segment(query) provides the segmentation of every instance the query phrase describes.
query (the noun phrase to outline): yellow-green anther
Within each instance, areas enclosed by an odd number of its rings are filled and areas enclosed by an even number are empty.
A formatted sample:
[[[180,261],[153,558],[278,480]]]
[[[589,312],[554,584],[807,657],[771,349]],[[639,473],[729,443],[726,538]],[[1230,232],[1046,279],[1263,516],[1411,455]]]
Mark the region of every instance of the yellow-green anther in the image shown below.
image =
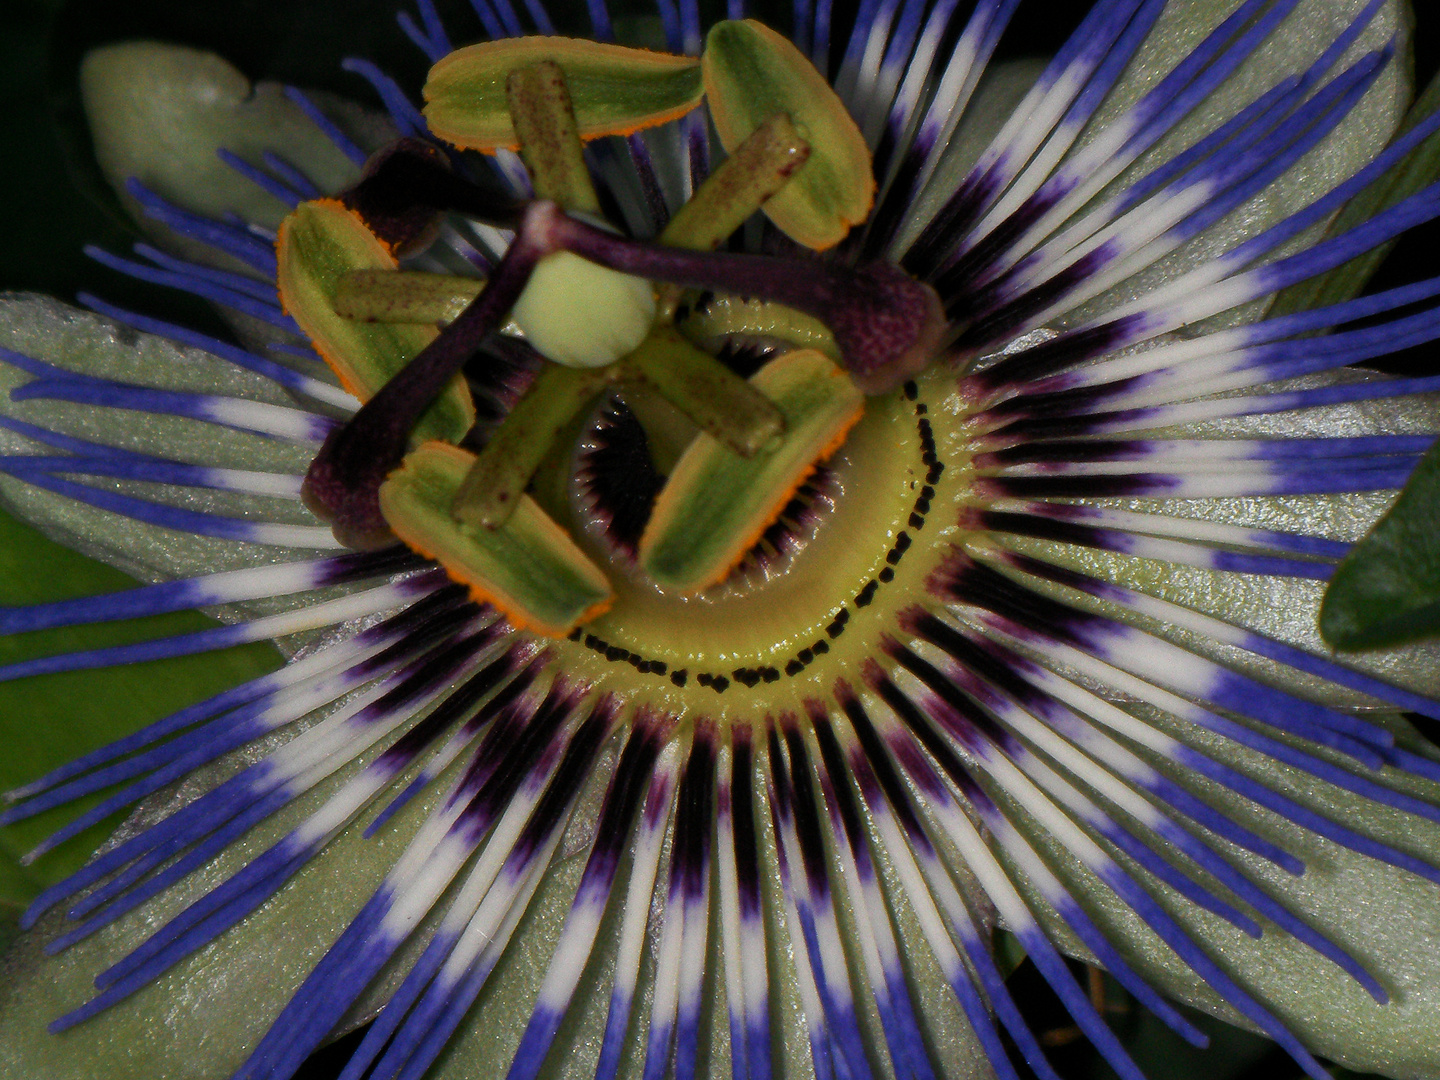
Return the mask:
[[[702,430],[743,457],[749,457],[775,443],[785,432],[785,420],[779,409],[759,391],[712,356],[696,348],[671,328],[657,328],[626,361],[627,375],[643,381],[682,412]]]
[[[454,518],[466,524],[494,529],[503,526],[514,511],[537,468],[569,421],[610,382],[612,373],[547,365],[475,460],[460,485],[451,508]]]
[[[697,250],[714,250],[787,183],[790,177],[809,158],[810,148],[786,114],[776,113],[760,124],[711,174],[689,200],[679,209],[658,238],[660,243]]]
[[[784,414],[789,428],[783,440],[746,460],[704,434],[696,439],[673,468],[655,503],[638,546],[639,567],[660,587],[693,594],[723,580],[757,542],[818,464],[837,450],[865,410],[864,395],[838,366],[814,350],[795,350],[767,363],[750,381]]]
[[[813,151],[785,188],[765,203],[762,211],[779,228],[797,242],[818,251],[830,248],[845,238],[851,227],[865,221],[873,204],[875,185],[869,148],[843,101],[805,55],[789,40],[757,21],[722,20],[708,31],[702,64],[707,106],[721,142],[728,152],[735,152],[749,135],[776,113],[786,113]]]
[[[484,279],[416,271],[378,270],[356,270],[339,277],[332,302],[335,312],[343,317],[366,322],[432,324],[449,324],[478,296],[485,284]]]
[[[777,113],[762,123],[710,175],[689,200],[679,209],[658,238],[659,243],[696,250],[714,250],[787,183],[790,177],[809,157],[810,149],[786,114]],[[659,289],[660,320],[671,322],[683,288],[667,284]]]
[[[499,147],[515,148],[518,144],[505,95],[507,74],[537,60],[554,60],[564,71],[581,138],[587,141],[605,135],[624,135],[673,120],[695,109],[702,100],[700,64],[696,58],[585,40],[550,36],[533,36],[480,43],[455,50],[433,65],[424,88],[424,115],[431,134],[457,146],[492,153]]]
[[[536,197],[553,200],[567,211],[599,215],[601,208],[584,160],[583,149],[564,75],[559,65],[551,60],[542,60],[516,68],[509,73],[506,85],[508,106],[522,157],[529,171]]]
[[[513,626],[560,638],[577,625],[599,615],[611,606],[615,595],[605,574],[586,557],[566,531],[526,495],[517,496],[518,505],[503,528],[489,529],[457,521],[447,510],[473,456],[461,448],[431,441],[407,455],[379,488],[379,503],[394,532],[414,550],[440,562],[451,578],[470,587],[472,599],[497,606]]]

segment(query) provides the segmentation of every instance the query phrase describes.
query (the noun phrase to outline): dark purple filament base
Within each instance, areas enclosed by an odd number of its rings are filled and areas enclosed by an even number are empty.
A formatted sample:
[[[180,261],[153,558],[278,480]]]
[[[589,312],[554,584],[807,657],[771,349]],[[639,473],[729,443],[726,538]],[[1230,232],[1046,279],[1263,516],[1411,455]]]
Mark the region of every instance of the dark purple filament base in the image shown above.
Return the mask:
[[[383,244],[400,254],[425,247],[434,237],[440,214],[449,210],[502,228],[517,229],[521,222],[525,204],[490,193],[454,173],[440,149],[417,138],[403,138],[375,153],[366,164],[364,177],[355,185],[338,196],[342,203],[357,214]]]

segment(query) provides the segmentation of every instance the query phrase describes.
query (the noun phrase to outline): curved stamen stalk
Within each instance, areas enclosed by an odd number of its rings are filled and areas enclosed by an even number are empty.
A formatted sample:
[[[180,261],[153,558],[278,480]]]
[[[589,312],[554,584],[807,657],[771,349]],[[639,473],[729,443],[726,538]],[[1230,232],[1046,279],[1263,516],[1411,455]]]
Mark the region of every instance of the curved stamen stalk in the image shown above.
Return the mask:
[[[810,145],[801,138],[789,116],[778,112],[761,123],[706,179],[692,197],[679,209],[658,238],[662,244],[699,250],[713,250],[730,237],[752,214],[786,186],[791,176],[810,158]],[[661,322],[672,321],[682,293],[680,287],[668,285],[659,290],[658,305]]]
[[[457,520],[493,528],[504,524],[560,432],[610,381],[607,369],[570,368],[553,364],[545,366],[530,389],[480,453],[455,494],[453,513]]]

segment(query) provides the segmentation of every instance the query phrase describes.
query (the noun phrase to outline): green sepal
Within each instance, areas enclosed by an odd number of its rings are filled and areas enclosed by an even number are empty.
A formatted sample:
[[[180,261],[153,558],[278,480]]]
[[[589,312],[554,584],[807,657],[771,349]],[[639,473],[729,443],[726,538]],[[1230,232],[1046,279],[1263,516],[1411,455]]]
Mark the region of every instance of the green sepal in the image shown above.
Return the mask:
[[[519,145],[512,123],[506,87],[510,71],[542,61],[552,61],[563,71],[581,139],[589,140],[603,135],[626,134],[678,118],[698,107],[702,96],[700,66],[693,58],[604,43],[559,37],[527,37],[475,44],[452,52],[432,67],[424,88],[424,114],[432,133],[456,146],[488,152]]]
[[[835,451],[864,410],[864,396],[834,363],[815,350],[795,350],[770,362],[752,377],[751,383],[777,406],[786,420],[786,435],[779,445],[746,458],[738,455],[707,434],[699,435],[680,459],[660,493],[639,545],[639,563],[646,574],[662,587],[691,594],[720,581],[746,554],[818,463]]]
[[[1417,468],[1394,505],[1365,538],[1355,545],[1332,577],[1320,608],[1320,630],[1327,643],[1339,649],[1354,650],[1394,646],[1440,635],[1440,496],[1440,449],[1432,449]]]
[[[767,217],[796,242],[819,251],[833,246],[868,215],[874,200],[875,183],[868,146],[841,99],[793,44],[758,21],[729,21],[718,22],[709,32],[702,63],[707,101],[718,135],[727,152],[734,152],[762,123],[778,113],[787,115],[811,150],[809,158],[761,208]]]
[[[475,455],[443,442],[429,442],[410,453],[379,489],[381,511],[395,533],[413,549],[442,563],[450,577],[469,586],[474,599],[495,605],[513,625],[550,636],[563,636],[575,626],[607,610],[614,599],[608,580],[571,539],[533,500],[523,494],[504,526],[493,529],[465,524],[452,517],[451,508],[463,479],[475,461]]]
[[[298,322],[347,390],[365,402],[437,336],[434,326],[399,323],[359,322],[337,314],[334,304],[341,283],[352,271],[397,269],[397,261],[353,213],[336,200],[320,200],[303,203],[282,223],[277,244],[279,290],[287,312]],[[417,440],[436,439],[459,442],[474,424],[475,413],[468,389],[458,375],[423,415],[414,433]]]
[[[220,219],[231,212],[268,228],[276,228],[289,209],[284,202],[235,171],[216,154],[222,148],[258,166],[265,152],[276,153],[301,170],[323,191],[343,190],[359,178],[359,168],[286,97],[283,86],[274,81],[253,82],[226,58],[190,47],[156,41],[124,40],[93,49],[85,55],[79,71],[79,88],[97,163],[122,202],[147,232],[207,256],[204,261],[234,260],[185,238],[147,217],[126,184],[131,178],[193,212]],[[367,151],[391,141],[397,135],[390,123],[322,95],[317,99]]]

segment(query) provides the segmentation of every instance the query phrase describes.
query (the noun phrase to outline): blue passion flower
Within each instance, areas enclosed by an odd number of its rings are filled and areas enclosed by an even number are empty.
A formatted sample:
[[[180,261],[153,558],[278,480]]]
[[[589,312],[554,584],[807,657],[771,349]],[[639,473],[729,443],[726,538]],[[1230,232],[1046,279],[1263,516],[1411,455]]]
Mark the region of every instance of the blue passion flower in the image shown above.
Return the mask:
[[[281,226],[199,212],[132,178],[125,194],[178,245],[103,262],[217,302],[238,321],[240,346],[87,298],[95,317],[24,299],[5,341],[5,493],[22,512],[163,578],[125,593],[0,611],[10,634],[192,609],[223,609],[223,628],[0,667],[6,681],[277,639],[292,646],[287,666],[183,709],[12,792],[4,823],[98,796],[39,853],[130,806],[135,816],[82,869],[41,893],[1,1023],[9,1069],[81,1075],[128,1056],[132,1072],[287,1079],[331,1036],[368,1019],[345,1080],[449,1074],[895,1077],[1056,1075],[992,954],[995,928],[1007,929],[1113,1070],[1142,1075],[1062,955],[1090,959],[1183,1039],[1205,1038],[1169,996],[1201,1004],[1267,1034],[1317,1079],[1324,1056],[1407,1076],[1435,1069],[1432,970],[1393,955],[1436,917],[1440,765],[1398,714],[1440,716],[1434,655],[1420,650],[1340,661],[1318,645],[1313,618],[1322,584],[1435,439],[1434,378],[1385,379],[1348,368],[1440,335],[1434,279],[1300,313],[1264,317],[1267,299],[1440,216],[1440,190],[1428,188],[1353,228],[1323,235],[1332,216],[1434,133],[1439,116],[1399,134],[1399,8],[1382,0],[1251,0],[1214,6],[1099,0],[1048,64],[986,73],[1017,0],[863,0],[853,13],[798,1],[784,37],[734,3],[704,34],[697,4],[659,2],[656,51],[619,44],[603,1],[590,3],[591,38],[562,37],[541,3],[474,2],[481,26],[447,27],[425,0],[400,25],[433,64],[422,99],[364,60],[348,65],[379,91],[394,138],[372,154],[338,110],[290,88],[274,108],[323,147],[310,170],[276,147],[220,160],[289,208]],[[130,44],[91,57],[92,90],[146,66],[189,62],[158,46]]]

